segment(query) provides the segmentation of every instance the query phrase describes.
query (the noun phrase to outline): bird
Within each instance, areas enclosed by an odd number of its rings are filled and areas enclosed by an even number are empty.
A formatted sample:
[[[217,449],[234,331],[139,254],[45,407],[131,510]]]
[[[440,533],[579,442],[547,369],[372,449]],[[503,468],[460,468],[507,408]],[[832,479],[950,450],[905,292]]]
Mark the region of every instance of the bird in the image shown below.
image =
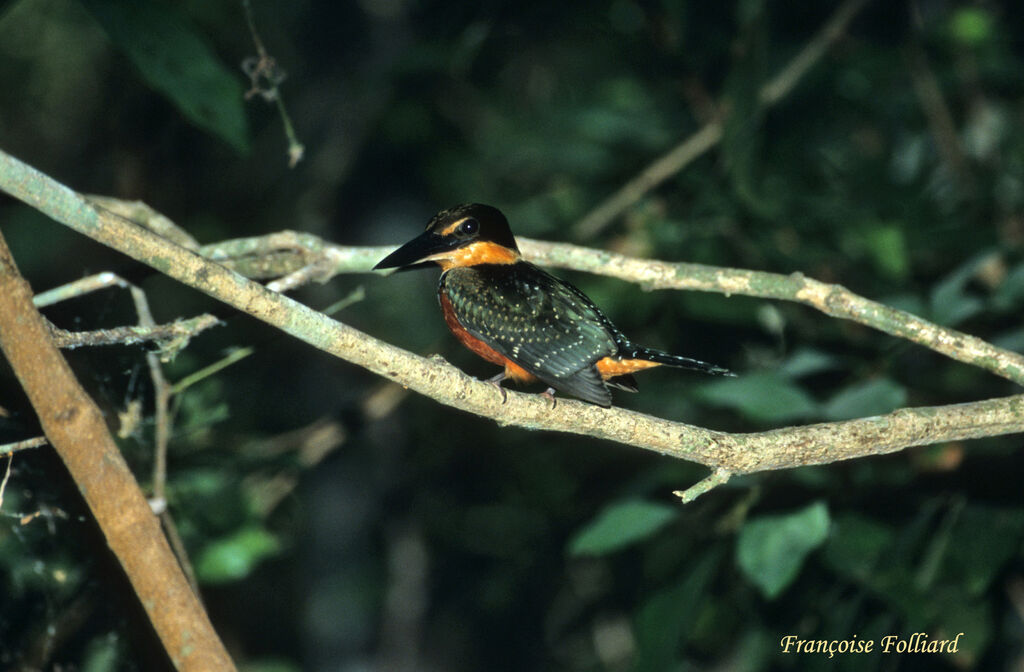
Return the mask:
[[[378,262],[373,270],[417,268],[437,264],[442,270],[438,286],[438,298],[447,327],[466,348],[504,370],[488,381],[499,388],[504,403],[508,395],[500,383],[506,379],[521,383],[542,382],[549,387],[543,394],[554,402],[555,390],[608,409],[612,404],[611,387],[633,392],[638,390],[633,373],[656,365],[691,369],[715,375],[735,375],[726,368],[635,344],[578,288],[523,259],[506,217],[495,207],[473,202],[442,210],[429,220],[425,231]]]

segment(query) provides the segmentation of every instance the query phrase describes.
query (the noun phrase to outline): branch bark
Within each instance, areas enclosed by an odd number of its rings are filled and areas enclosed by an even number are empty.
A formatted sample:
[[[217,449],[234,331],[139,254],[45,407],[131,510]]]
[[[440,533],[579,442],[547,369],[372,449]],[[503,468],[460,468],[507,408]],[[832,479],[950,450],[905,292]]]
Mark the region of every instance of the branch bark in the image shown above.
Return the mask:
[[[586,435],[624,443],[734,473],[743,473],[823,463],[897,451],[911,446],[1012,433],[1024,432],[1024,395],[956,405],[899,410],[883,416],[746,434],[717,432],[617,408],[607,409],[565,399],[554,409],[542,397],[510,391],[506,405],[492,386],[474,379],[437,358],[422,358],[379,340],[246,279],[191,250],[185,249],[105,209],[95,207],[80,195],[0,151],[0,187],[63,224],[323,350],[449,406],[494,419],[501,424]],[[694,267],[707,275],[692,282],[705,289],[804,300],[836,311],[833,298],[804,288],[804,278],[704,267],[666,265],[660,272],[686,287],[688,282],[676,274]],[[1003,352],[1004,364],[993,367],[1020,376],[1020,354]],[[606,269],[643,262],[590,251],[603,259]],[[765,279],[786,280],[789,289],[761,285]],[[362,248],[354,255],[361,257],[373,249],[373,260],[380,259],[380,248]],[[951,331],[940,330],[936,340],[943,341]],[[550,252],[571,250],[555,247]]]
[[[669,289],[711,292],[799,302],[817,309],[832,317],[851,320],[890,335],[909,340],[954,359],[989,371],[1024,386],[1024,355],[998,347],[963,332],[935,324],[910,313],[864,298],[837,284],[822,283],[798,273],[782,274],[638,258],[569,244],[517,238],[524,257],[539,265],[576,270],[615,278],[639,284],[646,289]],[[237,258],[252,259],[261,251],[274,255],[286,251],[304,257],[322,281],[339,273],[368,272],[376,262],[393,251],[395,247],[347,247],[334,245],[311,234],[285,231],[267,235],[223,241],[200,248],[199,254],[227,262]],[[292,284],[273,283],[267,286],[278,291]]]
[[[32,292],[27,282],[20,276],[4,240],[0,234],[0,346],[38,414],[44,433],[67,467],[133,587],[175,667],[181,670],[234,670],[234,666],[177,563],[146,500],[107,429],[102,413],[75,380],[73,373],[50,338],[48,325],[32,303]]]
[[[787,275],[686,263],[674,263],[629,257],[611,252],[599,251],[567,244],[520,240],[523,253],[541,265],[574,269],[636,282],[649,289],[670,289],[703,291],[800,302],[815,308],[832,317],[851,320],[891,335],[909,340],[959,361],[982,368],[1024,386],[1024,355],[998,347],[959,331],[937,325],[912,314],[862,297],[839,285],[820,282],[797,273]]]

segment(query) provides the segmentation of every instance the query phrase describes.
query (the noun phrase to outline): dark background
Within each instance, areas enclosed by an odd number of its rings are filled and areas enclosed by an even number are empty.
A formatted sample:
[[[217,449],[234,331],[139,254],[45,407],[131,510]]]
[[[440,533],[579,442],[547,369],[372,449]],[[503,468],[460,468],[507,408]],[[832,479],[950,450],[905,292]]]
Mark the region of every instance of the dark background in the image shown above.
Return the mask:
[[[801,272],[1015,350],[1024,351],[1024,16],[1014,2],[873,2],[786,98],[766,112],[756,106],[757,90],[811,40],[837,6],[831,3],[685,0],[534,3],[414,1],[252,3],[261,38],[287,76],[280,89],[307,156],[289,170],[278,110],[257,97],[246,103],[242,61],[256,52],[240,3],[85,0],[0,1],[0,147],[77,190],[145,201],[206,243],[294,228],[344,244],[398,244],[414,236],[437,209],[471,200],[503,208],[518,234],[652,257],[785,273]],[[144,286],[161,322],[212,310],[227,322],[198,338],[165,369],[173,382],[246,345],[256,353],[185,392],[177,402],[168,478],[169,503],[196,568],[213,622],[240,666],[248,670],[1020,670],[1024,660],[1024,466],[1020,436],[938,445],[880,458],[738,478],[685,507],[670,494],[707,475],[694,465],[591,439],[505,428],[422,399],[227,310],[7,199],[0,199],[0,227],[36,291],[111,269]],[[742,432],[1009,395],[1020,387],[906,342],[795,305],[709,294],[657,292],[606,278],[561,272],[585,290],[627,333],[642,343],[728,366],[742,374],[729,382],[668,369],[642,374],[640,395],[617,394],[620,406],[717,429]],[[159,670],[168,663],[58,460],[44,448],[17,453],[0,515],[0,669]],[[338,317],[381,339],[422,354],[438,353],[477,377],[495,373],[448,336],[434,298],[435,270],[389,276],[350,275],[296,294],[321,309],[362,286],[367,296]],[[151,487],[152,389],[139,346],[69,351],[75,371],[111,420],[133,400],[144,403],[144,423],[121,445],[144,487]],[[646,196],[601,232],[582,237],[574,226],[588,211],[715,114],[716,106],[731,111],[722,143]],[[937,641],[964,632],[957,654],[796,655],[780,653],[780,638],[877,640],[916,632]],[[60,327],[81,330],[133,323],[128,293],[109,290],[45,311]],[[36,435],[35,417],[5,363],[0,372],[3,441]],[[323,456],[297,450],[293,432],[317,424],[341,433]]]

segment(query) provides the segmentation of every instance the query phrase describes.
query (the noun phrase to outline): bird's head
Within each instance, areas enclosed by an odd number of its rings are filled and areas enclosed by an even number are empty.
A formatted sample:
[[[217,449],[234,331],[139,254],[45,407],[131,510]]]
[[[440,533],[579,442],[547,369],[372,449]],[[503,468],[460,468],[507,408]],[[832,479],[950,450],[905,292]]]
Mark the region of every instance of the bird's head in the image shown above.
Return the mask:
[[[464,204],[441,211],[430,220],[424,233],[405,244],[376,264],[373,270],[410,266],[428,262],[436,262],[445,270],[455,267],[468,266],[484,263],[514,263],[520,259],[520,254],[506,218],[497,208],[481,204]]]

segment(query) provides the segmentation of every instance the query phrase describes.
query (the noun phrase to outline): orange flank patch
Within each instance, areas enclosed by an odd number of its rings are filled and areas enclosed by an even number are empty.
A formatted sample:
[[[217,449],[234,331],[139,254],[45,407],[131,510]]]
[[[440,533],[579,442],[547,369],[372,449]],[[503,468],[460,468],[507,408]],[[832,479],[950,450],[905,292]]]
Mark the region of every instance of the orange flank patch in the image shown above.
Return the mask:
[[[516,251],[495,243],[487,241],[478,241],[465,246],[427,258],[437,262],[444,271],[454,267],[463,267],[481,264],[512,264],[520,261],[520,256]]]
[[[522,383],[528,383],[536,381],[536,377],[531,374],[524,369],[507,358],[504,358],[504,366],[506,378]]]
[[[489,346],[481,340],[471,335],[461,324],[455,315],[451,303],[443,293],[439,297],[445,321],[450,330],[464,346],[487,361],[504,367],[506,377],[524,383],[532,382],[537,379],[521,367]]]
[[[607,380],[614,377],[628,374],[649,368],[660,366],[658,363],[640,359],[631,359],[621,360],[610,357],[606,357],[596,362],[596,366],[603,379]]]

